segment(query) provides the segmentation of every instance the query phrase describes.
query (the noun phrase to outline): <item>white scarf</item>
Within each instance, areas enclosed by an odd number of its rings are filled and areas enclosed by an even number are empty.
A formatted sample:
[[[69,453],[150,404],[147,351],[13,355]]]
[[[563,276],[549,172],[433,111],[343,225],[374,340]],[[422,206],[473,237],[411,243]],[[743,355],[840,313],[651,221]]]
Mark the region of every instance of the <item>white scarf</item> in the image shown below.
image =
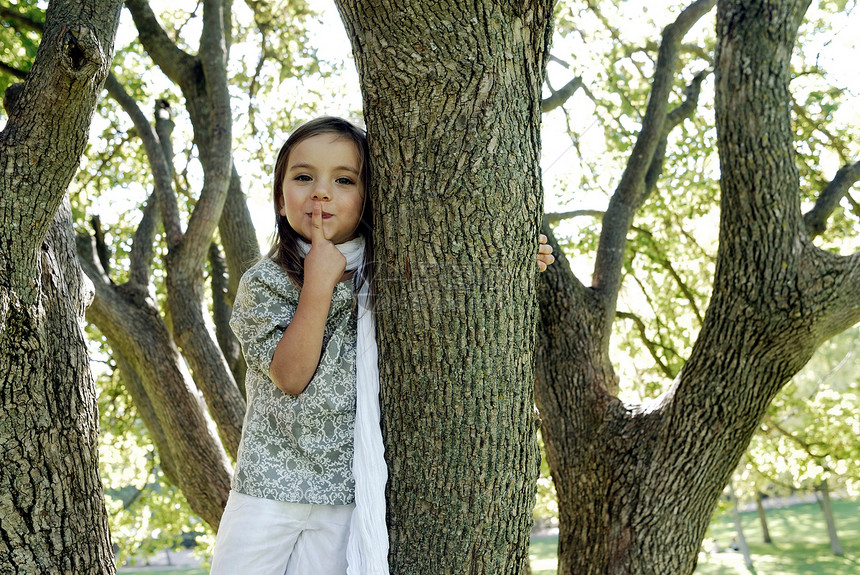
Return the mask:
[[[355,481],[355,507],[352,517],[347,551],[348,575],[388,575],[388,537],[385,514],[385,486],[387,479],[387,467],[383,456],[384,450],[380,425],[378,354],[375,336],[375,318],[370,305],[370,287],[368,281],[363,281],[357,295],[358,305],[356,369],[357,373],[356,390],[357,396],[354,441],[353,473]],[[362,279],[365,247],[364,237],[359,237],[336,246],[347,260],[346,271],[355,271],[354,278],[356,282]],[[311,245],[299,239],[299,246],[305,255],[310,251]]]

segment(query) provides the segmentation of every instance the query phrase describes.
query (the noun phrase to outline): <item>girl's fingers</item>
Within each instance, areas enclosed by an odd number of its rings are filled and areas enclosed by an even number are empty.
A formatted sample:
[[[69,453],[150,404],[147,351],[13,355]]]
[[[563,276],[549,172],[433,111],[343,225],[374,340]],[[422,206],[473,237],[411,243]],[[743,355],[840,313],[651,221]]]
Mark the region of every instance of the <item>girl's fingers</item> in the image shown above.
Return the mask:
[[[322,211],[321,202],[315,200],[312,210],[312,217],[311,242],[312,244],[325,240],[322,227]]]

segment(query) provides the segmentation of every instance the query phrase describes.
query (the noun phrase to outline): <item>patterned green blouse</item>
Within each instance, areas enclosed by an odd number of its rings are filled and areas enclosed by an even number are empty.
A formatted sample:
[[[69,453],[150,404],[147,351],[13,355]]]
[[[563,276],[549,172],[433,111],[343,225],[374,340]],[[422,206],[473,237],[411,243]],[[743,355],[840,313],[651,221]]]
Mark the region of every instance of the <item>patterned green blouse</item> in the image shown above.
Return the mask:
[[[268,258],[264,258],[245,273],[238,288],[230,325],[241,343],[248,367],[246,378],[247,408],[232,488],[237,491],[251,496],[298,503],[329,504],[348,504],[354,502],[354,481],[352,470],[356,393],[356,309],[353,282],[341,282],[336,286],[325,329],[321,360],[305,391],[296,397],[280,391],[269,377],[269,368],[275,349],[294,314],[300,294],[283,269]]]

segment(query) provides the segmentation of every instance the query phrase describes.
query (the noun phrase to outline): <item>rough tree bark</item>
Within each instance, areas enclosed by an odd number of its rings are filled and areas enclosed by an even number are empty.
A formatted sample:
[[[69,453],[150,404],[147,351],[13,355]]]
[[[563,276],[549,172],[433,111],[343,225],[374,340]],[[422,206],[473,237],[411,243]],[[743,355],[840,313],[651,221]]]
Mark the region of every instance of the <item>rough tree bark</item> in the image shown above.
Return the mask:
[[[62,201],[85,146],[93,111],[114,51],[114,41],[121,0],[51,1],[46,16],[45,31],[35,62],[22,87],[14,89],[14,97],[5,99],[9,119],[0,136],[0,289],[0,446],[0,573],[49,573],[54,574],[111,573],[115,571],[97,462],[98,421],[95,394],[80,322],[93,292],[76,263],[70,213]]]
[[[614,395],[618,384],[608,356],[610,330],[615,313],[627,230],[652,181],[646,174],[663,159],[653,136],[666,133],[664,75],[675,73],[672,51],[690,22],[712,7],[713,2],[695,1],[664,33],[654,86],[639,140],[603,220],[603,227],[591,288],[579,283],[563,260],[546,272],[539,294],[542,320],[536,396],[543,420],[543,435],[557,491],[560,511],[559,574],[691,574],[714,507],[773,396],[801,368],[820,343],[860,320],[860,256],[841,257],[814,248],[800,212],[798,173],[795,167],[790,114],[790,55],[808,0],[779,2],[720,1],[717,14],[716,117],[721,168],[721,209],[719,251],[711,300],[691,356],[665,395],[645,405],[625,405]]]
[[[542,202],[539,166],[540,93],[548,47],[552,2],[364,2],[342,0],[337,3],[352,43],[362,88],[373,166],[371,197],[376,216],[377,308],[383,426],[389,467],[388,504],[391,573],[519,573],[525,570],[538,464],[533,407],[533,346],[535,342],[535,248]]]

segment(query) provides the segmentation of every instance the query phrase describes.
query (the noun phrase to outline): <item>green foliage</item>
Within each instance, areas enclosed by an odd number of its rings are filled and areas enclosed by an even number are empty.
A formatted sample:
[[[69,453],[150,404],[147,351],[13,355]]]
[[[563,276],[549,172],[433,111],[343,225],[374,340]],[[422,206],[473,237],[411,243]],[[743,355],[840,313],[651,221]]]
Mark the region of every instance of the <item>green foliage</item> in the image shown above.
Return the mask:
[[[40,34],[33,30],[31,26],[19,20],[4,17],[0,14],[0,63],[24,73],[28,72],[36,54],[40,40]],[[12,6],[8,6],[6,1],[2,1],[2,7],[18,13],[24,19],[40,25],[44,23],[44,3],[36,0],[19,0]],[[19,77],[0,67],[0,94],[4,94],[9,85],[22,81]]]

